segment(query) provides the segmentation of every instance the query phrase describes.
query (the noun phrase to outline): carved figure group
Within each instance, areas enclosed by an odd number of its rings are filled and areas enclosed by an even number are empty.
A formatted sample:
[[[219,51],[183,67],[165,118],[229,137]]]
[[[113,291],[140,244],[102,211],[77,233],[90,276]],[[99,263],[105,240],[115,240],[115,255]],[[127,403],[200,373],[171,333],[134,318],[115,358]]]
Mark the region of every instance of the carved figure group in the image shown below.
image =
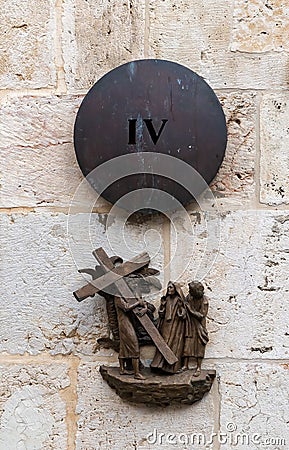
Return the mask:
[[[166,294],[161,300],[161,304],[159,308],[159,322],[158,327],[161,334],[166,342],[170,347],[179,360],[173,365],[169,365],[164,359],[161,354],[157,350],[151,365],[151,369],[160,369],[165,372],[172,373],[176,373],[182,370],[189,370],[189,358],[195,358],[197,363],[196,371],[194,375],[199,377],[201,370],[201,364],[205,351],[205,347],[209,339],[206,327],[206,318],[208,310],[208,299],[204,295],[204,286],[199,282],[191,282],[189,285],[189,294],[185,297],[179,285],[170,281],[168,284]]]
[[[186,298],[179,284],[170,281],[167,286],[166,294],[161,298],[158,313],[158,317],[156,325],[161,336],[177,358],[177,361],[173,364],[169,364],[161,352],[157,348],[151,366],[151,370],[172,374],[180,372],[189,369],[190,358],[194,358],[196,362],[195,376],[199,376],[201,372],[201,364],[204,357],[206,344],[208,343],[208,333],[206,327],[206,318],[208,311],[208,300],[204,293],[204,287],[202,283],[198,282],[193,282],[189,283],[189,292]],[[119,351],[120,374],[134,374],[135,378],[140,379],[144,379],[139,370],[139,359],[140,355],[138,337],[135,329],[136,327],[135,318],[131,315],[131,311],[136,308],[138,309],[135,315],[140,316],[147,313],[149,304],[141,299],[138,293],[137,301],[129,306],[123,298],[115,296],[115,301],[119,327],[120,346]],[[132,360],[132,369],[126,369],[125,361]]]
[[[151,370],[169,374],[173,374],[189,369],[190,358],[194,358],[196,362],[195,376],[199,376],[201,372],[201,365],[208,339],[208,335],[206,327],[206,318],[208,311],[208,300],[204,293],[204,286],[199,282],[189,282],[189,291],[186,298],[179,284],[170,281],[167,286],[166,294],[161,298],[157,318],[154,317],[155,307],[142,299],[142,293],[150,292],[152,285],[160,290],[161,286],[155,276],[160,272],[149,267],[150,256],[145,252],[124,263],[122,259],[116,256],[110,258],[101,247],[92,253],[100,264],[93,269],[83,269],[79,272],[88,273],[94,280],[73,293],[78,302],[97,293],[105,298],[112,338],[103,338],[99,340],[99,344],[111,347],[119,352],[120,374],[125,375],[131,374],[137,379],[142,380],[140,356],[140,345],[154,344],[156,348],[155,354],[151,364]]]

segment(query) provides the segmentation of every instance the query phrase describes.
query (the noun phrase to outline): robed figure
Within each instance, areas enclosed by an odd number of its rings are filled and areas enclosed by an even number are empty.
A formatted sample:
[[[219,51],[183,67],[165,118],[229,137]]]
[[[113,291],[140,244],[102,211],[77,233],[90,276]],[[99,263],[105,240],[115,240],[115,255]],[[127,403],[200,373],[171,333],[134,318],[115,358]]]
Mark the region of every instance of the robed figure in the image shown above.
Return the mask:
[[[170,373],[175,373],[181,369],[181,365],[184,347],[185,325],[185,320],[186,312],[184,303],[185,299],[182,290],[179,285],[170,281],[167,286],[166,295],[161,298],[161,303],[158,312],[159,317],[158,322],[158,330],[167,344],[179,360],[173,365],[169,365],[157,348],[151,367],[154,371],[158,369]]]
[[[117,312],[118,320],[120,343],[119,354],[120,374],[131,374],[125,367],[125,363],[129,359],[132,363],[134,378],[139,379],[144,379],[139,370],[140,355],[139,344],[135,328],[134,327],[131,315],[131,311],[135,308],[140,306],[143,310],[138,313],[142,315],[146,313],[146,308],[145,303],[139,298],[135,303],[131,305],[122,297],[115,297],[115,304]]]
[[[206,325],[206,318],[208,311],[208,300],[204,293],[204,286],[199,282],[191,282],[189,285],[189,293],[186,298],[185,304],[186,312],[185,331],[184,360],[184,369],[189,369],[189,358],[192,357],[196,359],[197,365],[194,375],[199,377],[201,370],[201,365],[205,352],[205,347],[209,340]]]
[[[145,379],[140,372],[140,366],[142,366],[140,359],[140,345],[152,344],[152,340],[137,318],[146,314],[150,318],[152,323],[155,324],[154,313],[155,309],[154,305],[142,300],[141,293],[149,293],[152,287],[157,289],[161,289],[161,284],[154,276],[160,273],[156,270],[148,267],[149,261],[146,265],[124,277],[127,285],[135,299],[133,303],[129,302],[119,291],[114,284],[111,284],[109,290],[98,291],[98,294],[105,298],[110,331],[112,335],[112,339],[109,337],[99,338],[97,342],[106,348],[112,348],[119,352],[120,374],[125,375],[133,375],[137,379]],[[80,273],[89,273],[94,281],[106,274],[103,265],[98,265],[93,269],[88,268],[79,270]],[[114,269],[123,263],[123,259],[117,256],[113,256],[109,258]]]

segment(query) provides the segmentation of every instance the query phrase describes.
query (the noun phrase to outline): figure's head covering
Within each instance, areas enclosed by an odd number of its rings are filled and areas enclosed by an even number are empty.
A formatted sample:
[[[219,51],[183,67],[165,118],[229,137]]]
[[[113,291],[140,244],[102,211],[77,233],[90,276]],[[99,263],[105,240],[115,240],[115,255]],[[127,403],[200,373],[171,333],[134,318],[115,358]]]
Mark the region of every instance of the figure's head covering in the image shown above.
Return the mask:
[[[169,285],[172,285],[175,289],[176,292],[183,302],[185,301],[185,297],[181,287],[182,286],[178,285],[180,284],[175,282],[169,281],[167,287],[167,289]],[[167,294],[168,296],[168,291]]]
[[[202,298],[202,297],[204,293],[204,287],[202,283],[197,281],[193,281],[189,283],[189,289],[193,291],[194,295],[194,297],[198,298]]]

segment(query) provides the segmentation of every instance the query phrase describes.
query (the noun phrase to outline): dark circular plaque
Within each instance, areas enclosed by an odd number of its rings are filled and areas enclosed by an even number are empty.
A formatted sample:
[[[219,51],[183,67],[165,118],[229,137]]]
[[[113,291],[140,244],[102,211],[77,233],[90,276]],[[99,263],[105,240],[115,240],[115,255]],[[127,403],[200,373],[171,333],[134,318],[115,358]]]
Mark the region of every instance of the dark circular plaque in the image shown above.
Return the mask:
[[[187,163],[201,175],[207,184],[213,180],[223,160],[227,139],[226,125],[223,110],[214,92],[202,78],[188,68],[170,61],[149,59],[130,62],[114,69],[101,78],[91,89],[85,97],[78,112],[75,124],[74,141],[77,159],[84,176],[88,176],[96,167],[121,155],[145,152],[169,155]],[[184,205],[190,203],[195,196],[178,182],[178,172],[173,179],[165,176],[142,173],[141,160],[140,165],[135,174],[131,174],[115,181],[100,194],[113,204],[126,194],[137,189],[152,188],[164,191],[173,196]],[[93,174],[88,179],[94,186]]]

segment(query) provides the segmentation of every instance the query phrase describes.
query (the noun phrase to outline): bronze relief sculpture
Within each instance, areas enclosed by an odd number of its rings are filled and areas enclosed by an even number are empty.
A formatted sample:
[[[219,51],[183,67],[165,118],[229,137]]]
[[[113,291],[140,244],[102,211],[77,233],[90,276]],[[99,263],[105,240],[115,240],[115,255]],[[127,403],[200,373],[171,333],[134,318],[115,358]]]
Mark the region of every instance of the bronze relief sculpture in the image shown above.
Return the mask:
[[[191,282],[189,285],[189,293],[186,298],[185,304],[186,310],[186,326],[184,348],[183,357],[184,355],[184,369],[189,369],[189,361],[190,357],[194,357],[196,359],[197,365],[194,376],[199,376],[201,372],[201,365],[205,352],[205,347],[209,340],[206,325],[206,318],[208,311],[208,300],[206,296],[204,296],[204,287],[202,283],[198,282]]]
[[[161,286],[156,277],[158,271],[149,267],[150,260],[148,254],[144,253],[124,263],[120,257],[109,257],[101,247],[93,252],[99,264],[95,269],[83,269],[79,272],[89,273],[92,277],[92,281],[74,293],[75,298],[80,301],[97,293],[105,298],[111,335],[98,340],[99,345],[114,348],[119,354],[119,367],[101,366],[100,371],[102,376],[117,392],[124,399],[136,402],[166,405],[176,403],[191,404],[201,399],[210,389],[215,376],[215,370],[202,370],[201,365],[207,343],[209,339],[206,327],[206,318],[208,311],[208,300],[204,293],[204,286],[199,282],[193,281],[188,285],[189,291],[186,298],[179,284],[171,281],[168,283],[165,295],[161,297],[157,313],[154,305],[142,299],[142,294],[150,292],[153,287],[160,290]],[[148,344],[155,346],[155,353],[149,367],[144,367],[140,360],[141,356],[140,347]],[[190,370],[189,363],[193,357],[196,362],[196,368]]]
[[[121,297],[115,296],[115,303],[117,311],[118,323],[120,340],[119,357],[120,370],[120,374],[125,375],[132,375],[131,371],[127,370],[125,367],[125,362],[127,361],[132,363],[134,378],[139,379],[144,379],[143,375],[141,375],[139,368],[140,354],[139,345],[137,335],[131,318],[130,317],[130,312],[137,307],[140,306],[144,307],[144,303],[139,299],[134,303],[130,305]]]
[[[158,311],[158,328],[160,333],[178,359],[176,363],[172,365],[167,363],[162,354],[157,350],[151,365],[151,369],[159,369],[168,373],[176,373],[181,369],[184,345],[186,311],[185,306],[185,298],[181,288],[178,284],[170,281],[167,286],[166,295],[162,297]]]

